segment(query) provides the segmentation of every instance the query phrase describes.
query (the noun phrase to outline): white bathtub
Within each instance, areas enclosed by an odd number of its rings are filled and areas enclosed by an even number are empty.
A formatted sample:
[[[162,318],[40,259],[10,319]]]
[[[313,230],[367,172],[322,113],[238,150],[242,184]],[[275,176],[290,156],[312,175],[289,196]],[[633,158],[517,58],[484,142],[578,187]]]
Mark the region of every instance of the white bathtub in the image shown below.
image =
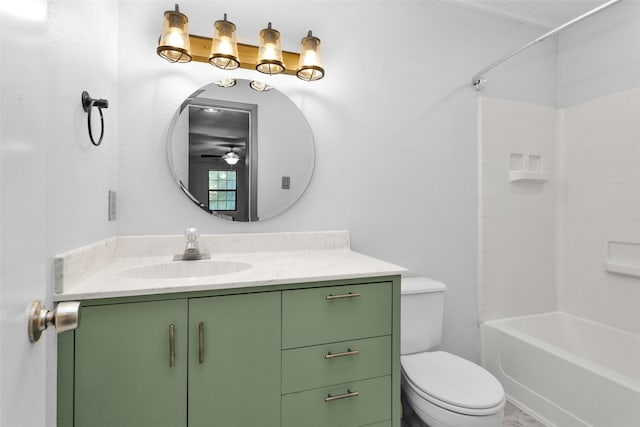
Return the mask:
[[[502,383],[509,398],[548,425],[560,427],[640,427],[640,336],[561,312],[553,312],[544,314],[485,322],[481,326],[482,362]]]

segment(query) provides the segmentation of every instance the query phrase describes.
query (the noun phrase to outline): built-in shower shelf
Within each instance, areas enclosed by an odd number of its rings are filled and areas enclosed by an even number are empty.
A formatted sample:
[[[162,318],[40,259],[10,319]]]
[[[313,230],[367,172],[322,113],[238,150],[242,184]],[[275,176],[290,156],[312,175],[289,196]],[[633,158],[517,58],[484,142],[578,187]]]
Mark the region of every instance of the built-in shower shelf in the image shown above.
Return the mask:
[[[509,182],[545,182],[549,180],[549,173],[541,171],[517,170],[511,170],[509,173]]]
[[[604,267],[607,272],[631,276],[640,277],[640,243],[636,242],[630,242],[608,241],[607,256],[604,263]]]
[[[612,273],[627,275],[632,276],[640,277],[640,267],[636,266],[621,264],[614,263],[609,261],[605,261],[605,270]]]
[[[510,153],[510,161],[509,182],[545,182],[549,180],[549,174],[543,169],[543,159],[541,154],[513,152],[514,153]]]

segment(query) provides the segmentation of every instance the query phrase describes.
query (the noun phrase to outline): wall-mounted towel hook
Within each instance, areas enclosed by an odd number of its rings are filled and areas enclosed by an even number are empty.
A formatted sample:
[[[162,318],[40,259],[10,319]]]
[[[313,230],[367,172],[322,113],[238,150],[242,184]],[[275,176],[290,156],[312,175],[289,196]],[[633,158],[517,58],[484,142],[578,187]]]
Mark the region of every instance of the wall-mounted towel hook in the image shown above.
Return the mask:
[[[91,141],[94,146],[98,146],[101,144],[104,134],[104,120],[102,110],[102,108],[108,108],[108,100],[104,99],[91,98],[87,91],[83,91],[81,99],[83,110],[88,113],[88,130]],[[96,107],[99,111],[101,123],[101,131],[99,139],[97,142],[94,139],[92,131],[91,122],[91,115],[93,107]]]

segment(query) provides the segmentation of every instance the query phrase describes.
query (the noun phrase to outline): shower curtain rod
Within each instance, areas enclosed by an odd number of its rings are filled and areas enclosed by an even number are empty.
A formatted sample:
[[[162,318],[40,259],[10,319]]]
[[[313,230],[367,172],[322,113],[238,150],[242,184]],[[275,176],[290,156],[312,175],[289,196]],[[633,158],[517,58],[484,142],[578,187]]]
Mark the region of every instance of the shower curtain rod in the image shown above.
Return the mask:
[[[611,6],[623,0],[611,0],[585,13],[548,32],[508,54],[487,66],[477,73],[472,78],[472,84],[478,92],[483,88],[486,81],[484,74],[521,52],[534,45],[542,41],[548,37],[578,22]]]

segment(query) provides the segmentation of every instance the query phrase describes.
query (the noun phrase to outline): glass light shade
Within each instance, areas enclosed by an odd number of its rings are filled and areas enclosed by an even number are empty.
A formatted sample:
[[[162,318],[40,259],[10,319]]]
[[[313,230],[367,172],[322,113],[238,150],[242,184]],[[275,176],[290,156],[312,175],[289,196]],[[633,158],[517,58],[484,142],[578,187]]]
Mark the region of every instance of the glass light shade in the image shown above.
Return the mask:
[[[267,28],[260,31],[259,49],[256,69],[260,72],[267,74],[277,74],[282,73],[285,69],[280,42],[280,33],[271,27],[271,23],[269,23]]]
[[[178,62],[183,63],[190,62],[192,58],[191,55],[187,16],[179,12],[177,3],[174,11],[165,11],[164,16],[163,32],[160,38],[157,50],[158,55],[164,58],[170,62]]]
[[[240,160],[239,156],[235,153],[231,151],[222,156],[222,158],[227,164],[231,165],[235,165]]]
[[[218,86],[223,88],[227,88],[232,87],[236,85],[236,80],[232,78],[226,78],[228,79],[223,79],[213,82]]]
[[[297,77],[306,81],[312,81],[321,79],[324,75],[324,69],[322,66],[319,54],[320,40],[319,38],[313,36],[311,31],[309,31],[307,37],[304,37],[301,42],[301,50],[299,63],[296,72]]]
[[[219,68],[230,70],[238,68],[240,64],[235,33],[236,27],[232,22],[227,21],[226,13],[223,20],[214,21],[214,33],[209,61],[213,65]]]
[[[271,87],[265,83],[260,81],[252,80],[249,84],[252,89],[257,91],[260,92],[268,91],[272,88]]]

